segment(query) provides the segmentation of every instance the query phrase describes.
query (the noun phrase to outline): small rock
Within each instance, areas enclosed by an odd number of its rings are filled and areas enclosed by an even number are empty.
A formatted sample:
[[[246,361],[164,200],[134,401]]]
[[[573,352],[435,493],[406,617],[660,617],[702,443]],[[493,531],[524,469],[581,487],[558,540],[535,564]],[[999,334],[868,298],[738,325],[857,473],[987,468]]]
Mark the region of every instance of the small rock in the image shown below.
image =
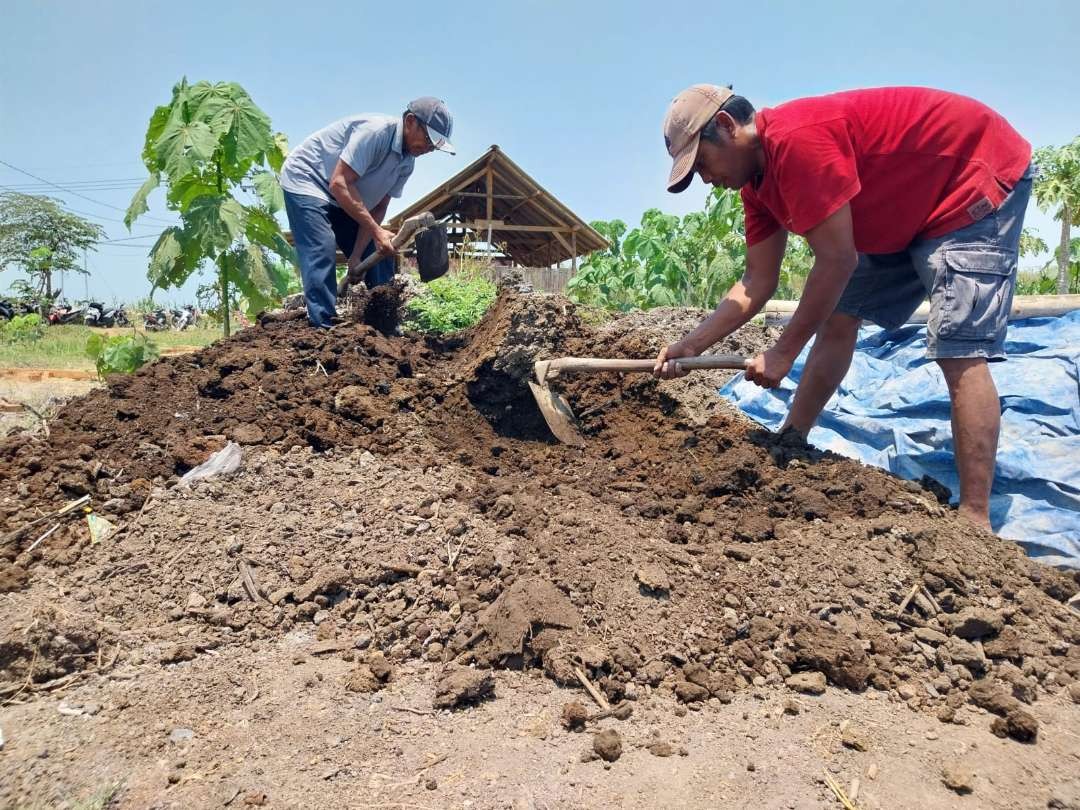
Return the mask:
[[[1069,685],[1068,690],[1068,695],[1074,703],[1080,704],[1080,680]]]
[[[710,694],[706,688],[688,681],[677,681],[674,686],[674,691],[677,698],[684,703],[690,703],[703,701],[709,698]]]
[[[597,733],[593,737],[593,750],[599,757],[607,762],[613,762],[619,759],[622,753],[622,747],[621,738],[617,731],[613,729],[606,729]]]
[[[947,639],[946,635],[930,628],[924,627],[914,629],[914,635],[917,640],[936,646],[945,643]]]
[[[168,739],[170,743],[178,744],[189,741],[194,737],[194,731],[188,728],[176,727],[170,733]]]
[[[1000,632],[1004,624],[1003,617],[994,611],[983,608],[969,607],[964,609],[953,619],[951,628],[953,635],[962,639],[973,640]]]
[[[783,710],[785,714],[798,715],[801,710],[800,704],[792,698],[786,698],[783,703]]]
[[[841,738],[841,742],[843,746],[862,752],[867,751],[869,746],[866,737],[858,727],[852,724],[847,726],[842,732]]]
[[[674,748],[670,743],[663,741],[658,741],[649,745],[648,748],[649,752],[655,756],[664,758],[672,756],[676,753]]]
[[[942,780],[946,787],[958,793],[963,794],[972,792],[974,787],[974,774],[970,767],[959,761],[954,760],[946,763],[942,769]]]
[[[918,690],[916,686],[908,681],[900,685],[897,690],[900,697],[905,701],[910,700],[918,695]]]
[[[785,680],[786,685],[793,690],[804,694],[819,695],[824,693],[826,686],[826,678],[824,674],[819,672],[800,672],[792,675]]]
[[[652,563],[643,565],[636,570],[634,576],[641,586],[647,591],[658,594],[667,594],[671,588],[670,579],[664,569],[658,565]]]
[[[949,662],[963,666],[973,673],[982,673],[988,668],[988,660],[980,649],[973,644],[958,637],[954,636],[948,639],[946,643],[937,648],[938,665],[947,666]]]
[[[176,663],[193,660],[197,655],[197,651],[193,645],[189,644],[176,644],[167,649],[161,656],[161,663],[165,664]]]
[[[186,603],[185,610],[190,612],[199,610],[205,607],[207,600],[199,593],[192,591],[189,595]]]

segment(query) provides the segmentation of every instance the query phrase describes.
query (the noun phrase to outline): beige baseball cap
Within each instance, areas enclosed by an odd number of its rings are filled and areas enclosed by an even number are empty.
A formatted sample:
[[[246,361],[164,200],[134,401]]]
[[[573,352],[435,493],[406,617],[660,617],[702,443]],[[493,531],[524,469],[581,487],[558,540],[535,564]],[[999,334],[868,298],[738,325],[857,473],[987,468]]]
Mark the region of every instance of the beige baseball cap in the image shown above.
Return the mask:
[[[693,177],[692,171],[698,151],[701,131],[708,122],[734,94],[730,88],[707,84],[696,84],[678,94],[672,102],[665,117],[663,128],[666,147],[674,161],[667,187],[669,192],[679,193],[686,189]]]

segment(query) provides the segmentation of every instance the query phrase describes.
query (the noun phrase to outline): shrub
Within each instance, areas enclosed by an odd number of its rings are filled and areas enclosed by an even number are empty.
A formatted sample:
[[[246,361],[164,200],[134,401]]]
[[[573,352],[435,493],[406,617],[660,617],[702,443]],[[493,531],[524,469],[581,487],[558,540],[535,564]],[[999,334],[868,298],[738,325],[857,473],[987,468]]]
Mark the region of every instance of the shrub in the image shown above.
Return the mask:
[[[120,335],[106,338],[96,333],[88,337],[85,352],[94,361],[99,377],[104,378],[107,374],[118,373],[132,373],[148,362],[160,356],[157,346],[144,335]]]
[[[0,325],[0,337],[6,343],[29,342],[37,341],[42,338],[45,332],[45,323],[39,314],[35,313],[18,315]]]
[[[409,317],[404,326],[412,329],[443,334],[467,328],[479,321],[495,299],[497,287],[478,270],[463,270],[432,281],[423,288],[422,292],[407,303],[406,308]]]

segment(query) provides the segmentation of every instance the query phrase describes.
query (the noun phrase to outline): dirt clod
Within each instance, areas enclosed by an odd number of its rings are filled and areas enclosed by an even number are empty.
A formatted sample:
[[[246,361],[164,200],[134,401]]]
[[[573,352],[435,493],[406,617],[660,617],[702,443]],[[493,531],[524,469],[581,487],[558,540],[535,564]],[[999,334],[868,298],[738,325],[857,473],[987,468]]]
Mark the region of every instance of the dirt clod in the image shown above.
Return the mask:
[[[954,760],[946,763],[942,769],[942,781],[949,789],[961,794],[973,792],[975,775],[971,768],[961,761]]]
[[[1003,717],[995,718],[991,725],[992,732],[1001,737],[1009,737],[1021,742],[1035,742],[1038,734],[1038,720],[1029,712],[1020,708],[1013,708]]]
[[[819,672],[800,672],[792,675],[787,678],[785,682],[788,687],[797,692],[813,695],[819,695],[825,692],[827,680],[824,674]]]
[[[607,762],[614,762],[620,758],[622,754],[622,741],[618,732],[613,729],[605,729],[594,734],[593,739],[593,750],[600,758]]]
[[[569,731],[579,731],[583,730],[589,717],[589,710],[585,705],[578,701],[574,701],[564,704],[561,716],[561,723],[564,728]]]
[[[436,709],[453,709],[475,703],[492,696],[494,692],[494,679],[489,671],[464,668],[449,671],[441,677],[437,683],[433,704]]]
[[[796,660],[801,664],[824,673],[828,680],[837,685],[854,690],[861,690],[866,687],[870,673],[868,660],[857,640],[822,622],[807,622],[798,626],[793,636]]]

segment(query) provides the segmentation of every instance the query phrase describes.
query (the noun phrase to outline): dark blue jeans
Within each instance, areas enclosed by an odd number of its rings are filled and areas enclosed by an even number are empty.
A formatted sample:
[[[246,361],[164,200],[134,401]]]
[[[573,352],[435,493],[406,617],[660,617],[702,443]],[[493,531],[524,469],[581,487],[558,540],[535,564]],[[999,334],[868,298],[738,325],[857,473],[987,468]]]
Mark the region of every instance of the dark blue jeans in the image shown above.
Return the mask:
[[[337,280],[335,255],[338,248],[348,258],[354,249],[359,225],[342,209],[316,197],[286,192],[284,194],[286,211],[298,256],[309,320],[315,327],[330,328],[335,313]],[[395,259],[387,256],[366,272],[365,283],[369,288],[389,282],[395,273]],[[376,249],[371,239],[363,251],[363,258],[368,256]]]

